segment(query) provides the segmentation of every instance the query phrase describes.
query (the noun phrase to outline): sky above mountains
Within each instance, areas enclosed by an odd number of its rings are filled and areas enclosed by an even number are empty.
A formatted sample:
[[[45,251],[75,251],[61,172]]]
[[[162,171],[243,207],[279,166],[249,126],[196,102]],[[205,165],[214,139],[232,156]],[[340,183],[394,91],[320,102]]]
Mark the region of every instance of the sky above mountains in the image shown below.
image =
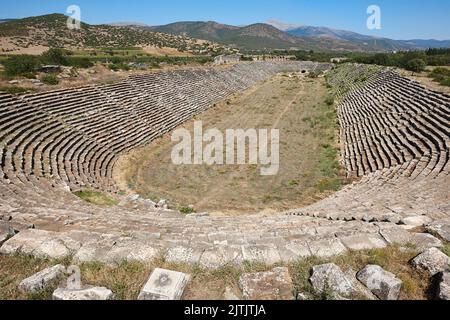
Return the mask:
[[[58,0],[21,0],[4,2],[0,14],[0,19],[9,18],[19,18],[54,13],[66,13],[67,6],[78,5],[81,9],[81,20],[91,24],[107,23],[124,21],[131,22],[140,22],[152,25],[159,25],[179,21],[207,21],[211,20],[234,25],[245,25],[274,19],[282,22],[305,25],[321,26],[352,31],[373,36],[387,37],[394,39],[450,39],[450,1],[442,0],[307,0],[234,0],[221,1],[201,0],[178,0],[164,1],[130,0],[126,1],[120,0]],[[367,30],[366,22],[369,15],[365,12],[369,6],[375,4],[381,8],[381,30]]]

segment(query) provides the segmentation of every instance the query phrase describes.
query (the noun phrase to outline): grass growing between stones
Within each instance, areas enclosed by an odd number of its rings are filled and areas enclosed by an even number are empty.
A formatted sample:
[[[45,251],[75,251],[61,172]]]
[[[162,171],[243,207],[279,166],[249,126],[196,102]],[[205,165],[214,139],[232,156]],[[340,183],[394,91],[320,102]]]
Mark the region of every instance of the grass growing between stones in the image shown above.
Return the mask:
[[[75,195],[81,199],[87,202],[98,205],[106,205],[110,206],[117,205],[119,202],[111,198],[100,192],[89,190],[82,190],[84,191],[80,191],[74,192]]]
[[[60,260],[55,260],[41,259],[26,255],[18,255],[8,256],[0,255],[0,300],[46,300],[51,299],[52,294],[56,287],[50,287],[42,291],[31,294],[24,293],[18,289],[18,287],[21,281],[48,267],[58,264],[62,264],[68,266],[71,258]]]
[[[369,264],[375,264],[394,274],[403,281],[403,286],[400,296],[400,300],[423,300],[432,298],[432,280],[429,275],[411,267],[410,261],[420,253],[413,248],[402,248],[394,246],[382,249],[351,252],[342,256],[330,258],[323,258],[311,257],[287,264],[278,264],[274,266],[270,266],[260,263],[244,262],[241,267],[227,266],[214,270],[204,269],[197,266],[184,265],[169,263],[161,257],[150,263],[129,262],[125,261],[116,266],[109,266],[102,263],[85,263],[80,266],[81,272],[81,280],[83,285],[103,286],[112,290],[117,300],[135,300],[154,269],[160,268],[183,272],[191,275],[191,279],[185,291],[184,300],[220,300],[229,298],[229,293],[236,297],[240,298],[239,279],[242,274],[268,271],[279,266],[288,266],[293,283],[293,299],[301,293],[313,300],[329,300],[334,298],[333,292],[326,290],[322,294],[315,293],[309,281],[311,274],[312,267],[326,263],[336,263],[344,272],[352,270],[354,274]],[[19,283],[24,279],[48,267],[59,263],[70,266],[70,259],[55,261],[34,258],[26,255],[4,256],[0,255],[0,300],[25,299],[31,299],[43,300],[50,299],[54,288],[50,288],[32,295],[24,294],[18,290]],[[441,249],[448,254],[449,243]],[[363,299],[363,297],[354,297],[354,299]]]

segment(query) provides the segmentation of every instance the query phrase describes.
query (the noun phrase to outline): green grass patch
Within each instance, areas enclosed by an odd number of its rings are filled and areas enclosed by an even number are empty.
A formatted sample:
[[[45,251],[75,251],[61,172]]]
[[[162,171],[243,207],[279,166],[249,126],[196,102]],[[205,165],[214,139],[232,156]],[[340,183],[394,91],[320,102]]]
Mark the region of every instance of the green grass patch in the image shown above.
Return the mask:
[[[55,85],[59,84],[59,80],[55,74],[48,74],[41,77],[41,81],[46,84],[49,85]]]
[[[450,243],[447,243],[443,245],[441,249],[441,251],[450,257]]]
[[[194,208],[188,207],[180,207],[179,209],[180,213],[185,214],[192,214],[196,212]]]
[[[98,205],[107,205],[111,206],[116,205],[120,202],[117,201],[100,192],[89,190],[85,190],[83,191],[74,192],[75,195],[81,199],[87,202]]]
[[[436,68],[428,74],[428,77],[433,79],[433,81],[437,82],[442,85],[445,86],[449,86],[450,88],[450,69],[442,68]]]
[[[0,87],[0,91],[5,92],[11,94],[20,94],[32,91],[36,91],[36,89],[32,88],[13,87]]]

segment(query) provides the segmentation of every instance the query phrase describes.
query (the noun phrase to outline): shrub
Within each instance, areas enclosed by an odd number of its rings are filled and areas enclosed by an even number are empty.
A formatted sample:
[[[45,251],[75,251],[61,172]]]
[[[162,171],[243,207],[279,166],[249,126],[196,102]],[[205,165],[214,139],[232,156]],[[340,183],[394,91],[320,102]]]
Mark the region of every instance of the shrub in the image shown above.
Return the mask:
[[[190,214],[195,213],[195,210],[193,208],[189,207],[182,207],[179,209],[180,213],[185,214]]]
[[[442,85],[446,86],[450,86],[450,70],[445,68],[436,68],[431,72],[430,72],[428,76],[434,80],[434,81],[439,83]]]
[[[44,75],[41,79],[42,82],[49,85],[57,85],[59,82],[59,80],[56,75],[52,74],[47,74],[49,75]]]
[[[67,60],[69,66],[72,66],[78,68],[88,68],[93,66],[93,64],[88,58],[78,57],[68,57]]]
[[[40,62],[38,58],[33,56],[25,55],[19,55],[17,56],[13,56],[2,62],[4,66],[6,75],[11,76],[19,76],[35,72],[38,67],[40,66]]]
[[[130,68],[127,64],[121,63],[113,63],[108,65],[108,68],[114,71],[123,70],[127,71],[131,69]]]
[[[406,69],[413,72],[419,72],[424,71],[426,66],[426,62],[424,60],[420,59],[414,59],[410,60],[406,63],[405,68]]]
[[[68,51],[63,49],[56,48],[52,48],[42,54],[42,61],[47,64],[66,65],[66,66],[69,64],[67,59]]]

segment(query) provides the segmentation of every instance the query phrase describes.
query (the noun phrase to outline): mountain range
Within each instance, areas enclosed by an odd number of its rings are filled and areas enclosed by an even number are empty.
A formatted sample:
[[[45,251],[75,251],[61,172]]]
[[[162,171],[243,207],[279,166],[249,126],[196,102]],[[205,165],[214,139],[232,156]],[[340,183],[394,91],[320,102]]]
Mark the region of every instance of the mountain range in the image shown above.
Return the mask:
[[[160,26],[149,26],[143,23],[135,22],[118,22],[105,25],[90,25],[83,22],[81,32],[71,31],[66,28],[67,17],[61,14],[51,14],[42,16],[19,19],[0,19],[0,37],[7,37],[12,47],[45,46],[68,46],[72,47],[119,46],[123,47],[151,45],[161,47],[170,47],[189,52],[208,52],[214,48],[206,48],[207,44],[203,45],[195,39],[206,40],[216,45],[237,48],[243,50],[260,50],[287,49],[296,50],[382,52],[406,50],[422,50],[430,47],[437,48],[450,48],[450,40],[443,41],[433,40],[395,40],[364,35],[350,31],[340,30],[324,27],[318,27],[280,22],[275,20],[243,26],[236,26],[218,23],[213,21],[193,21],[177,22]]]
[[[277,49],[330,50],[343,51],[347,50],[354,51],[374,51],[379,52],[405,50],[422,50],[430,47],[445,48],[450,48],[450,40],[397,40],[363,35],[355,32],[324,27],[305,26],[271,20],[264,23],[259,23],[240,27],[218,23],[213,21],[177,22],[166,25],[149,27],[151,30],[174,35],[182,35],[200,39],[214,41],[243,49]]]

